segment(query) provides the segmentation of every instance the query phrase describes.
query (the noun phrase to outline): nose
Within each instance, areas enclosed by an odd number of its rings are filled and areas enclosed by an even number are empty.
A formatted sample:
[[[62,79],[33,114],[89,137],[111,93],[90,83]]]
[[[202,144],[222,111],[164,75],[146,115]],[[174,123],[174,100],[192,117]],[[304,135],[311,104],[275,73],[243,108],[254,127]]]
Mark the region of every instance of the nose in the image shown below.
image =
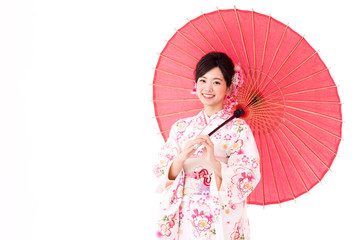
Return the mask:
[[[212,83],[209,81],[208,81],[205,86],[205,90],[210,91],[214,90],[213,89]]]

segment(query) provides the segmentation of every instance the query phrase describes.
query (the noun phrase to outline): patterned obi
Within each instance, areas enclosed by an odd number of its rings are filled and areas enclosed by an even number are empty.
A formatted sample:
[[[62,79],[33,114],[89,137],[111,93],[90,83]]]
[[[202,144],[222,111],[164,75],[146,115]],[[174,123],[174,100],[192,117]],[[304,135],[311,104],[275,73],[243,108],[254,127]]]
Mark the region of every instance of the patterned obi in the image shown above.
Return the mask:
[[[185,161],[184,166],[185,175],[184,184],[184,195],[210,195],[210,184],[213,171],[208,164],[203,158],[190,158]]]

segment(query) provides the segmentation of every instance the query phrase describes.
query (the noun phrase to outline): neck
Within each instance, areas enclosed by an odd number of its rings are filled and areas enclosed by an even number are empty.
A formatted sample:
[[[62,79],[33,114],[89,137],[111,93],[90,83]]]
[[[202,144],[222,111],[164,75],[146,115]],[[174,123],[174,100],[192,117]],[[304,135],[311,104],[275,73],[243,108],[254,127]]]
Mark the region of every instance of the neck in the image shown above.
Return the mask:
[[[214,108],[204,107],[204,111],[207,116],[210,117],[223,109],[223,107],[219,108]]]

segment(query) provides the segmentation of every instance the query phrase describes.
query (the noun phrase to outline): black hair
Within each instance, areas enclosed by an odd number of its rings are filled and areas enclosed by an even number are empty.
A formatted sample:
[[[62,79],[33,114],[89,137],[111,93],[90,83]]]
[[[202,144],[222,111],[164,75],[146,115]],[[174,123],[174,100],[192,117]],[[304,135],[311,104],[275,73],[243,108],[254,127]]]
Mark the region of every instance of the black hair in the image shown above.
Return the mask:
[[[230,86],[232,82],[232,78],[235,72],[233,62],[230,57],[228,57],[225,53],[219,52],[210,52],[203,56],[199,61],[196,66],[195,73],[195,82],[197,82],[200,77],[201,77],[209,71],[216,67],[219,67],[223,75],[226,82],[227,87],[231,87]]]

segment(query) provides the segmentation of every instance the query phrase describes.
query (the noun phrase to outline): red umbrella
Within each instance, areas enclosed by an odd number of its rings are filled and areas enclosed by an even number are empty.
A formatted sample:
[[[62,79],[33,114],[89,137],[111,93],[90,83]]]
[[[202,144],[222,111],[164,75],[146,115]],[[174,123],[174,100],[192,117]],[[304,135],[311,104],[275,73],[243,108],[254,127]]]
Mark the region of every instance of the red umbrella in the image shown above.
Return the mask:
[[[153,99],[156,117],[163,137],[167,139],[171,125],[178,119],[194,115],[203,108],[196,96],[190,94],[194,86],[194,71],[197,61],[205,54],[212,51],[225,52],[240,66],[244,82],[234,95],[238,104],[246,110],[245,119],[253,131],[261,157],[262,180],[248,198],[248,203],[253,204],[264,205],[284,202],[295,198],[307,192],[322,179],[329,169],[336,155],[341,138],[342,119],[341,114],[341,105],[336,86],[327,68],[317,53],[304,38],[287,26],[271,17],[252,11],[234,9],[220,10],[202,15],[190,21],[177,31],[168,42],[160,55],[155,71],[153,86]]]

